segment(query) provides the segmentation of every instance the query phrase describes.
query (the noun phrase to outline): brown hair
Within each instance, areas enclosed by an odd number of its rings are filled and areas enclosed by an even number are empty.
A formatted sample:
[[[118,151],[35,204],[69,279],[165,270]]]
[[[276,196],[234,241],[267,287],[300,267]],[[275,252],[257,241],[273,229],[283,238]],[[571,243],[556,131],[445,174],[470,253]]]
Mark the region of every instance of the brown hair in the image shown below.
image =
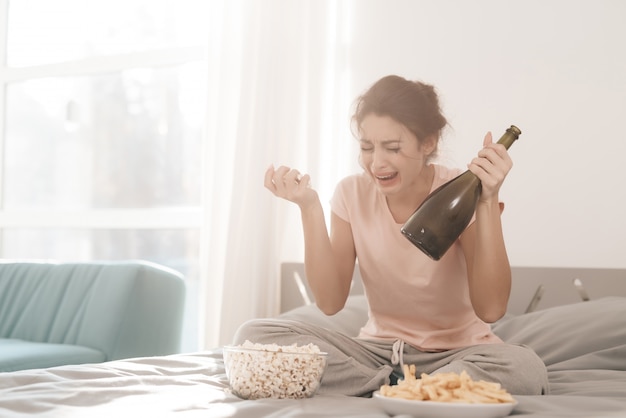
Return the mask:
[[[420,143],[432,136],[437,144],[443,129],[447,124],[447,120],[443,115],[440,108],[438,96],[434,86],[417,81],[410,81],[395,75],[390,75],[380,79],[356,100],[356,109],[352,118],[353,128],[358,132],[365,117],[372,113],[381,116],[389,116],[409,129],[417,138]],[[436,147],[430,157],[436,156]]]

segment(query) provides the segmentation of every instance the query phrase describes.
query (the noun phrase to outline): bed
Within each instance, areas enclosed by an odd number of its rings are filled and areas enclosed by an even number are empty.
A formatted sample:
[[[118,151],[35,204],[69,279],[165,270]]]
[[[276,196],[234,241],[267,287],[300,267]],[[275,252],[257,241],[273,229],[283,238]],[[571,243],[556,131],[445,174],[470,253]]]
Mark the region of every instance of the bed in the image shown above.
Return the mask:
[[[35,414],[41,417],[124,417],[129,416],[172,417],[373,417],[388,417],[374,399],[321,394],[305,400],[268,400],[244,401],[229,393],[220,348],[201,352],[117,360],[99,364],[78,365],[0,373],[0,417],[23,417]],[[534,348],[547,365],[551,387],[550,396],[516,396],[519,403],[511,415],[523,417],[626,417],[626,296],[609,296],[540,309],[529,313],[509,314],[494,325],[494,331],[506,341],[526,344]],[[332,317],[323,316],[313,305],[296,307],[281,315],[294,319],[306,320],[354,335],[367,316],[367,306],[363,295],[351,295],[344,311]]]

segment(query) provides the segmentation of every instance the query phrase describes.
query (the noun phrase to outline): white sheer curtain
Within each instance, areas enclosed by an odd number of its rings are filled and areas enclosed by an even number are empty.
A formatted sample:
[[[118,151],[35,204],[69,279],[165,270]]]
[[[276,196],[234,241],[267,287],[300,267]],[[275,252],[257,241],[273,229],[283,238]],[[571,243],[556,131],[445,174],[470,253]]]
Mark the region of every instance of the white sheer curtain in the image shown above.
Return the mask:
[[[201,299],[201,340],[205,349],[229,342],[238,325],[248,319],[276,314],[278,307],[280,261],[301,257],[302,252],[301,228],[296,205],[274,198],[263,186],[263,173],[270,163],[290,165],[309,173],[324,203],[329,199],[338,177],[351,170],[351,162],[357,163],[349,128],[351,101],[345,51],[348,43],[350,1],[316,0],[215,0],[210,20],[211,30],[208,121],[206,156],[209,163],[205,178],[211,179],[205,187],[206,223],[203,252]]]

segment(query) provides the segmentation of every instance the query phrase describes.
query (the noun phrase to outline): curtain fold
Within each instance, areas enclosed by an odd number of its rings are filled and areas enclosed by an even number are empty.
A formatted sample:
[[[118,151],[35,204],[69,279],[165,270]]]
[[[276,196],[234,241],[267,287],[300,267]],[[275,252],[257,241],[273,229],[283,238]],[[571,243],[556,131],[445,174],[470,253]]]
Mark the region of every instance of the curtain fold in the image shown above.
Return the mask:
[[[229,343],[238,326],[250,318],[273,316],[278,313],[280,262],[304,257],[299,211],[294,204],[276,198],[263,187],[263,175],[269,164],[289,165],[311,174],[314,184],[325,204],[337,180],[335,175],[348,167],[352,142],[349,131],[350,97],[345,97],[348,83],[345,54],[346,46],[338,25],[348,8],[349,2],[328,0],[223,0],[214,2],[209,22],[211,26],[206,155],[205,224],[202,251],[200,312],[202,349]],[[330,149],[335,158],[321,158]]]

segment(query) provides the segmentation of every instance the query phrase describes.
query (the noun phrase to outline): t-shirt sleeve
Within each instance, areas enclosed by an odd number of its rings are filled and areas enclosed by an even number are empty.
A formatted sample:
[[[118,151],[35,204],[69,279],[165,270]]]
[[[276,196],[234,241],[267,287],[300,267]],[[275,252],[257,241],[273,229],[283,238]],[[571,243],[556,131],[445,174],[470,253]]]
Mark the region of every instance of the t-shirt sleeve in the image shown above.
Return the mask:
[[[349,217],[346,196],[346,191],[347,183],[348,179],[344,179],[338,183],[336,187],[333,195],[330,201],[331,211],[341,218],[347,222],[349,222]]]

